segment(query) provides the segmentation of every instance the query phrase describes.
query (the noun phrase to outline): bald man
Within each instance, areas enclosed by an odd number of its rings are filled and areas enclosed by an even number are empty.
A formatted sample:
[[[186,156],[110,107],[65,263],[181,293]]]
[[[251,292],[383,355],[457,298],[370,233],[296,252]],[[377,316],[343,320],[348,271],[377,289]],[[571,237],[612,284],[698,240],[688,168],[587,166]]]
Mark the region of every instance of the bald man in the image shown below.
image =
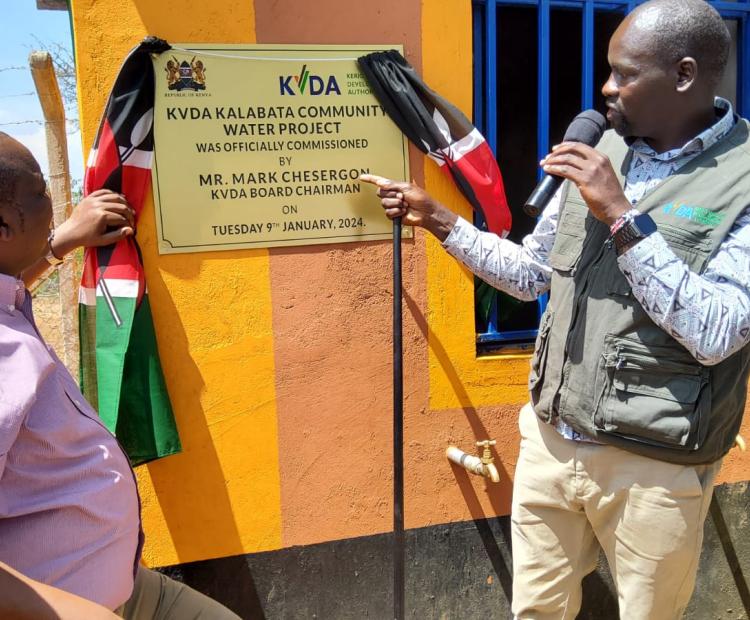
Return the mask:
[[[549,291],[549,303],[540,324],[529,380],[531,402],[520,411],[521,450],[515,475],[511,518],[514,574],[512,610],[518,619],[573,619],[581,608],[581,579],[595,568],[600,546],[605,552],[618,592],[620,617],[629,620],[665,620],[681,618],[692,593],[714,478],[739,429],[745,404],[750,355],[750,147],[748,122],[736,117],[729,102],[715,96],[729,54],[730,36],[719,14],[703,0],[651,0],[628,14],[611,38],[607,57],[612,71],[603,88],[611,127],[595,149],[579,143],[561,143],[541,162],[545,171],[567,179],[542,215],[534,231],[519,245],[478,230],[415,186],[368,175],[363,179],[376,184],[387,216],[431,231],[451,254],[498,289],[527,301]]]

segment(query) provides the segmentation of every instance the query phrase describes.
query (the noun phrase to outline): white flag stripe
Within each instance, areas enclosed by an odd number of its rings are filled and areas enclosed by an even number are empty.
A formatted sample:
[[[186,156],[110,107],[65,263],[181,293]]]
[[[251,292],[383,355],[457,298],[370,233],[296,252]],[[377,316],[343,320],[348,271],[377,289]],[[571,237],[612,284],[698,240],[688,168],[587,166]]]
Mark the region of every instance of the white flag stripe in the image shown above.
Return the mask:
[[[111,295],[115,297],[129,297],[133,298],[137,297],[137,281],[107,278],[105,280]],[[79,289],[79,303],[89,306],[96,306],[96,297],[102,297],[103,295],[100,288],[89,288],[81,286]],[[143,293],[148,294],[148,286]]]
[[[466,136],[450,145],[448,148],[441,150],[453,161],[459,161],[463,156],[472,151],[484,142],[484,139],[481,133],[476,129],[475,129]]]
[[[153,151],[147,151],[136,149],[131,152],[123,163],[124,165],[142,168],[150,170],[152,165]],[[121,157],[129,150],[120,146],[120,151]]]
[[[468,134],[459,140],[451,144],[446,148],[440,149],[436,152],[429,152],[428,156],[440,166],[444,166],[447,158],[455,162],[459,160],[465,155],[475,149],[485,141],[481,133],[475,128]],[[445,135],[448,126],[443,127],[439,125],[441,132]],[[440,118],[444,123],[444,118],[436,112]],[[450,135],[445,137],[450,140]]]
[[[136,280],[104,278],[105,282],[110,294],[114,297],[129,297],[133,298],[137,297],[138,291],[138,281]],[[99,297],[103,296],[100,287],[97,287],[96,292],[97,296]]]
[[[445,157],[437,155],[437,154],[431,151],[426,154],[441,167],[447,164],[446,163]]]
[[[123,164],[151,170],[153,155],[153,151],[149,151],[134,149]],[[89,153],[89,155],[86,166],[89,167],[93,167],[96,162],[96,160],[98,149],[92,149]],[[123,155],[129,150],[123,147],[119,147],[120,155]]]
[[[439,131],[448,143],[450,144],[452,138],[451,135],[449,126],[446,120],[436,107],[433,111],[433,119]]]
[[[96,306],[96,294],[95,289],[90,288],[86,288],[82,286],[79,289],[79,303],[88,306]]]
[[[120,146],[120,156],[126,155],[128,157],[122,163],[123,166],[132,166],[135,168],[146,168],[151,170],[151,161],[154,155],[154,151],[143,151],[136,149],[131,150]]]

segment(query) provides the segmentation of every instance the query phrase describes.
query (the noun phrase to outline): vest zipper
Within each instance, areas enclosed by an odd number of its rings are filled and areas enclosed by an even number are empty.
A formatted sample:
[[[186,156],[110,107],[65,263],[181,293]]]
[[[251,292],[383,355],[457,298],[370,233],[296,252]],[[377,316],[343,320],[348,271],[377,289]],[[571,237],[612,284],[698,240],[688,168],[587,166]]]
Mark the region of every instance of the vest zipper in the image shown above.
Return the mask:
[[[569,326],[569,331],[567,335],[563,352],[563,365],[559,384],[556,390],[555,396],[553,400],[553,410],[559,418],[560,412],[564,407],[564,403],[561,402],[562,397],[561,393],[562,389],[567,383],[569,372],[569,360],[568,356],[569,346],[577,326],[577,321],[580,311],[582,300],[586,298],[586,294],[590,286],[591,280],[597,269],[599,264],[603,257],[606,250],[610,249],[614,246],[612,240],[608,235],[604,242],[601,243],[599,252],[587,270],[585,282],[580,294],[577,298]]]

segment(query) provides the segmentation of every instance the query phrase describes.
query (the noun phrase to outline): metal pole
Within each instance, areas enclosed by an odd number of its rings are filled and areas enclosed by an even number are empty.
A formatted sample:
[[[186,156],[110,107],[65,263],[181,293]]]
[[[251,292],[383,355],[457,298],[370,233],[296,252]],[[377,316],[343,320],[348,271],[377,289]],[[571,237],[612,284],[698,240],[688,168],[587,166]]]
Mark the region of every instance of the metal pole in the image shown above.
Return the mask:
[[[402,274],[401,251],[401,218],[396,218],[393,222],[393,442],[394,516],[393,539],[394,620],[404,620],[405,568],[404,517],[403,436],[403,360],[402,337]]]

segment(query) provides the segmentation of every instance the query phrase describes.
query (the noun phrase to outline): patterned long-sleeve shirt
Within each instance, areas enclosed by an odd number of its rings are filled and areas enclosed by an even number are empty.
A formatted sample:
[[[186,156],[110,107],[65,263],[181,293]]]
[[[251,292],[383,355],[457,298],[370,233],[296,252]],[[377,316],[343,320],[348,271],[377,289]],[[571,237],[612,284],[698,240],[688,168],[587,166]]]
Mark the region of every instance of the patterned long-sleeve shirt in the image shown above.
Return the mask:
[[[750,341],[750,209],[745,209],[701,275],[690,271],[685,263],[675,255],[658,231],[637,243],[618,258],[619,267],[630,283],[634,295],[655,323],[673,335],[703,365],[718,364]],[[560,191],[546,208],[532,233],[523,239],[520,245],[479,230],[460,218],[443,244],[447,251],[466,265],[470,270],[493,286],[518,298],[532,300],[549,289],[552,272],[548,259],[556,234],[560,204]],[[631,144],[633,155],[623,191],[633,206],[649,190],[727,134],[737,122],[728,101],[717,98],[716,105],[720,117],[715,124],[680,148],[658,154],[640,139]]]

